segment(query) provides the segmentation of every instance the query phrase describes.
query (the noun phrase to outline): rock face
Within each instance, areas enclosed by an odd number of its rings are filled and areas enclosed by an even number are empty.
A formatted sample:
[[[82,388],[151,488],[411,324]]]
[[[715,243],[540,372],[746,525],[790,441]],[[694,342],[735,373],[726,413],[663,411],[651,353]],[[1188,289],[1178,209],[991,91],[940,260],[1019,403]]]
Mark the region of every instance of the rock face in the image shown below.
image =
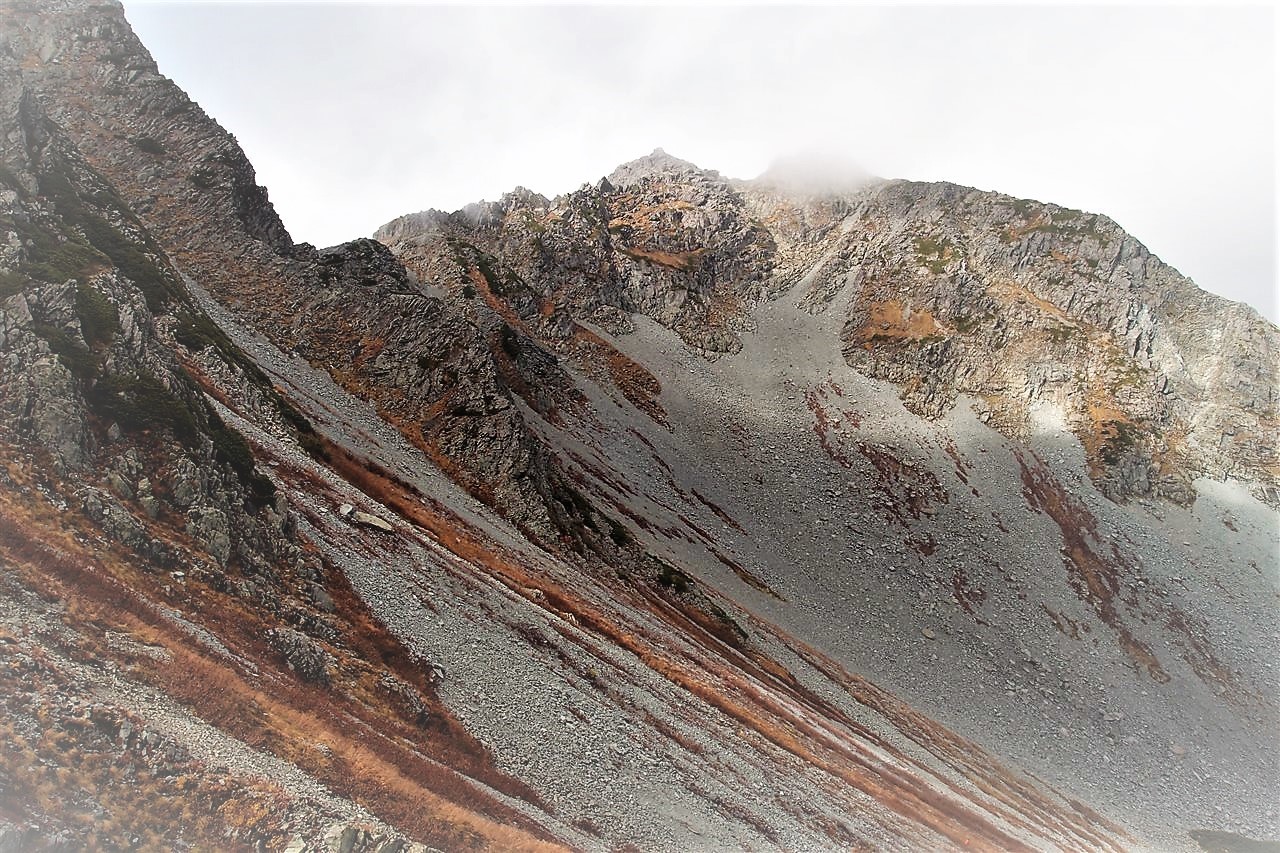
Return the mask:
[[[504,283],[520,285],[523,315],[557,319],[540,325],[543,338],[556,343],[563,313],[620,335],[631,330],[630,316],[643,313],[709,355],[737,352],[753,305],[797,286],[811,311],[842,310],[846,320],[840,335],[848,362],[865,374],[899,384],[908,409],[934,419],[953,408],[960,394],[981,399],[985,419],[1013,437],[1027,437],[1031,410],[1043,402],[1061,408],[1088,455],[1094,480],[1113,499],[1157,495],[1179,501],[1193,500],[1190,482],[1200,476],[1245,478],[1273,506],[1277,500],[1277,331],[1250,308],[1212,297],[1160,261],[1105,217],[950,185],[871,180],[840,195],[798,195],[769,179],[733,183],[659,151],[621,167],[598,184],[551,202],[523,191],[452,215],[415,214],[393,221],[376,233],[418,274],[448,286],[440,268],[452,245],[480,246]]]
[[[964,188],[840,175],[837,189],[784,168],[742,183],[657,151],[556,200],[518,188],[495,203],[405,215],[369,238],[326,249],[292,242],[234,139],[156,69],[115,2],[16,0],[0,7],[0,640],[1,845],[308,850],[571,849],[1182,849],[1203,832],[1275,838],[1280,826],[1255,793],[1280,786],[1276,669],[1277,330],[1250,310],[1201,292],[1104,217]]]
[[[335,662],[315,640],[296,630],[285,628],[271,630],[268,636],[271,644],[285,659],[289,668],[307,681],[327,684],[329,680],[328,670]]]
[[[519,189],[493,204],[478,204],[450,216],[431,212],[403,217],[379,229],[375,237],[389,244],[423,280],[448,286],[457,275],[440,261],[462,252],[459,262],[466,265],[468,252],[486,261],[479,290],[510,303],[525,322],[534,322],[541,335],[558,341],[571,329],[564,316],[590,321],[616,334],[631,330],[631,315],[642,314],[676,331],[687,344],[713,354],[737,351],[747,310],[760,299],[775,249],[770,234],[752,220],[744,198],[715,172],[704,171],[660,151],[618,168],[611,176],[555,202]]]

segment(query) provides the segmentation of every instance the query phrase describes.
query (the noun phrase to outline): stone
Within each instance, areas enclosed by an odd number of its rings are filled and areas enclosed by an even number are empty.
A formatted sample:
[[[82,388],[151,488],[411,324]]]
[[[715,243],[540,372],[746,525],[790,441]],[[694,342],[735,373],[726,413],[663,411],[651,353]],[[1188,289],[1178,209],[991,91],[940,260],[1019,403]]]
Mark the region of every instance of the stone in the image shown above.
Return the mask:
[[[352,515],[353,520],[359,524],[387,532],[394,532],[394,528],[391,524],[379,517],[362,511],[355,511]]]
[[[313,602],[322,610],[327,613],[333,613],[335,609],[335,605],[331,597],[322,585],[318,583],[311,582],[308,587]]]
[[[332,656],[324,650],[316,640],[293,628],[272,628],[268,633],[268,639],[272,647],[283,656],[289,668],[305,681],[327,684],[329,680],[329,671],[336,663]]]
[[[357,850],[357,845],[362,843],[367,833],[363,828],[350,824],[337,824],[328,828],[324,834],[323,839],[326,849],[332,853],[352,853]]]
[[[114,471],[110,471],[107,475],[107,480],[113,491],[126,500],[134,498],[134,490],[122,476]]]
[[[210,555],[221,565],[225,565],[230,558],[232,545],[230,521],[227,512],[216,507],[206,505],[193,508],[188,513],[187,533],[206,547]]]

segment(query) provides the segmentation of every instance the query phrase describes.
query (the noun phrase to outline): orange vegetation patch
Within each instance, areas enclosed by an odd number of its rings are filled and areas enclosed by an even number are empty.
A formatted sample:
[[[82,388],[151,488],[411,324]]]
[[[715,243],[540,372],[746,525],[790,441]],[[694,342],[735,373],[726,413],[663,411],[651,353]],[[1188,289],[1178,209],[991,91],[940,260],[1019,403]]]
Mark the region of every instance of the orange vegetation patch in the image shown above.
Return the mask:
[[[278,786],[266,780],[231,776],[181,754],[149,748],[142,744],[143,720],[59,680],[59,662],[40,648],[5,636],[9,662],[0,671],[0,772],[5,781],[5,795],[0,800],[0,817],[18,826],[43,823],[47,834],[64,827],[83,849],[114,850],[122,837],[130,839],[131,849],[166,850],[179,848],[178,839],[191,848],[234,852],[283,848],[292,833],[285,824],[289,800]],[[35,717],[42,725],[34,731],[18,721]],[[122,737],[126,723],[136,731],[131,737]],[[57,692],[56,699],[31,687]]]
[[[1005,302],[1018,301],[1035,307],[1044,313],[1069,324],[1074,327],[1075,323],[1064,310],[1052,303],[1036,295],[1027,288],[1015,282],[1006,280],[997,280],[989,283],[987,287],[987,293]]]
[[[487,306],[505,321],[514,328],[528,332],[527,327],[523,320],[507,302],[494,294],[488,280],[479,267],[473,264],[466,267],[466,277],[481,296]]]
[[[352,363],[353,368],[358,369],[362,368],[368,362],[375,360],[385,347],[387,342],[380,338],[366,338],[361,340],[359,350]]]
[[[136,556],[111,547],[82,545],[74,533],[77,516],[61,515],[62,525],[41,517],[39,504],[26,505],[0,492],[0,554],[26,585],[64,606],[68,623],[82,630],[91,660],[115,660],[135,679],[151,684],[191,709],[193,713],[253,747],[291,761],[341,796],[358,803],[406,834],[445,849],[559,850],[546,831],[484,790],[472,778],[545,809],[532,790],[497,771],[487,753],[436,700],[423,666],[384,628],[333,570],[327,587],[335,603],[339,636],[328,648],[339,664],[331,687],[305,682],[286,670],[265,639],[276,618],[255,609],[250,602],[215,591],[192,577],[182,582],[183,616],[214,633],[232,657],[193,643],[187,631],[165,616],[173,582],[165,575],[143,571]],[[431,716],[424,727],[385,699],[378,681],[388,671],[418,690]],[[154,657],[122,654],[105,641],[108,632],[122,633],[168,653]]]
[[[868,308],[863,324],[852,331],[851,342],[868,350],[876,343],[911,341],[916,342],[942,334],[942,329],[931,312],[921,308],[913,308],[897,299],[873,302]]]
[[[647,262],[682,272],[690,272],[696,267],[698,262],[706,252],[706,248],[699,248],[691,251],[679,252],[669,252],[658,250],[647,250],[636,247],[618,246],[618,250],[631,259]]]
[[[1144,427],[1133,419],[1117,397],[1117,387],[1114,375],[1109,372],[1101,372],[1088,377],[1081,422],[1074,431],[1084,447],[1090,476],[1097,481],[1105,474],[1107,464],[1113,464],[1125,451],[1145,444]],[[1106,333],[1098,333],[1091,336],[1091,345],[1097,350],[1108,349],[1114,362],[1127,360]]]
[[[668,233],[672,231],[670,224],[677,222],[684,211],[696,208],[691,202],[677,199],[661,201],[656,204],[645,202],[640,196],[630,193],[622,193],[613,200],[612,208],[620,213],[608,222],[608,229],[612,232],[628,230],[637,231],[643,234]]]
[[[618,388],[629,402],[660,425],[669,428],[667,415],[659,400],[661,385],[655,376],[641,365],[622,353],[598,335],[575,323],[571,341],[578,364],[593,377],[598,378],[602,368],[614,386]]]
[[[1051,224],[1053,218],[1046,212],[1040,211],[1031,219],[1020,225],[1009,224],[1004,228],[1010,242],[1021,238],[1025,235],[1039,230]]]

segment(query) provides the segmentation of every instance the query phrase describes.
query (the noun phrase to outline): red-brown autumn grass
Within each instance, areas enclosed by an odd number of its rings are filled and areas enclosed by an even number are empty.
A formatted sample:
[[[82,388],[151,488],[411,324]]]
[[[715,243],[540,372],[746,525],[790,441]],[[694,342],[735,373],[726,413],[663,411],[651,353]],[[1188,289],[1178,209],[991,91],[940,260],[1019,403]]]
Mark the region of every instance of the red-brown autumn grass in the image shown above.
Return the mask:
[[[679,252],[672,252],[634,247],[620,246],[619,250],[625,255],[633,259],[647,262],[681,272],[689,272],[696,268],[698,262],[706,252],[706,248],[699,248],[691,251]]]
[[[365,465],[357,480],[370,495],[430,533],[457,554],[534,603],[573,617],[580,627],[635,655],[650,669],[798,758],[867,793],[911,824],[921,825],[968,849],[1029,849],[965,803],[969,796],[952,783],[950,797],[906,772],[880,762],[826,724],[821,731],[776,702],[755,684],[767,684],[814,712],[814,718],[835,721],[899,758],[904,767],[914,763],[797,683],[784,668],[755,651],[738,651],[725,625],[697,608],[679,606],[658,595],[619,590],[635,606],[648,608],[655,616],[704,648],[709,653],[682,661],[660,642],[626,625],[574,591],[549,581],[439,507],[426,508],[409,488],[374,467]],[[1042,803],[1046,816],[1056,819],[1058,810],[1018,784],[1020,796],[1011,795],[1000,785],[979,780],[979,787],[999,802],[1009,801],[1010,811],[995,810],[1012,825],[1030,828],[1020,816],[1022,809]],[[1070,831],[1103,847],[1111,843],[1105,838],[1066,819]],[[951,735],[937,726],[920,736]],[[889,719],[902,720],[901,712]]]
[[[808,663],[834,683],[840,685],[853,699],[891,721],[900,731],[959,771],[972,784],[986,795],[1007,806],[1015,813],[1032,817],[1046,827],[1054,827],[1092,847],[1116,850],[1122,849],[1117,840],[1126,837],[1122,829],[1076,801],[1067,799],[1071,812],[1066,811],[1023,777],[1009,770],[975,744],[962,738],[863,678],[850,674],[836,662],[818,650],[773,628],[771,633],[788,644]],[[944,783],[959,795],[967,795],[944,778]],[[896,754],[896,750],[880,742],[882,747]],[[874,733],[866,733],[866,737],[876,742]]]
[[[964,804],[963,798],[943,795],[909,774],[873,758],[846,735],[825,724],[815,729],[816,720],[833,721],[855,731],[862,729],[844,714],[800,685],[786,670],[770,660],[771,667],[760,667],[761,655],[744,658],[712,645],[708,650],[719,653],[719,660],[698,660],[699,668],[711,670],[713,680],[671,658],[639,655],[655,670],[791,754],[862,791],[912,823],[927,827],[967,849],[1028,849]],[[813,716],[803,719],[759,688],[764,683],[813,712]],[[712,636],[686,624],[684,633],[705,647]],[[883,741],[863,729],[868,741],[894,754]]]
[[[691,494],[695,499],[713,512],[720,520],[740,533],[746,533],[739,523],[730,516],[719,506],[704,496],[696,489],[692,489]]]
[[[540,805],[530,788],[497,772],[486,753],[438,703],[408,652],[376,622],[343,581],[329,584],[345,635],[353,640],[352,647],[332,649],[339,661],[340,676],[332,689],[303,682],[284,669],[262,639],[273,622],[242,601],[187,581],[183,606],[187,616],[213,630],[224,644],[267,674],[261,679],[248,677],[237,663],[193,645],[190,637],[163,616],[151,600],[164,577],[141,572],[134,557],[111,547],[92,551],[80,543],[74,515],[49,517],[48,509],[0,493],[0,553],[15,566],[24,583],[63,604],[69,624],[86,627],[85,636],[98,642],[91,655],[104,660],[121,657],[102,641],[105,631],[119,631],[170,652],[168,661],[148,657],[120,660],[133,674],[190,707],[199,716],[245,742],[294,762],[340,795],[353,800],[411,836],[448,849],[559,850],[546,832],[478,787],[462,773]],[[377,675],[388,669],[420,689],[434,719],[425,731],[403,718],[385,701],[360,702],[359,695],[375,696]],[[323,742],[328,753],[313,748]]]
[[[1074,590],[1083,602],[1089,604],[1102,621],[1115,631],[1122,647],[1136,666],[1145,667],[1154,680],[1164,682],[1170,678],[1148,646],[1137,639],[1123,617],[1119,606],[1127,603],[1132,610],[1134,600],[1121,600],[1122,576],[1138,572],[1113,545],[1110,556],[1102,552],[1096,536],[1097,519],[1049,473],[1037,457],[1032,465],[1019,453],[1024,493],[1031,507],[1047,514],[1061,529],[1068,556],[1067,567]],[[1224,700],[1242,707],[1255,697],[1217,657],[1202,631],[1195,630],[1182,610],[1163,602],[1152,602],[1151,608],[1165,627],[1176,634],[1175,642],[1181,650],[1183,659],[1203,681],[1221,686]]]
[[[1150,648],[1135,637],[1116,606],[1122,567],[1117,561],[1108,560],[1095,550],[1096,518],[1059,483],[1038,461],[1030,466],[1019,452],[1018,457],[1025,496],[1032,507],[1047,514],[1060,528],[1068,557],[1067,565],[1073,586],[1081,601],[1091,606],[1101,620],[1116,632],[1122,647],[1135,666],[1144,667],[1155,681],[1168,682],[1169,677]]]
[[[657,617],[706,648],[712,656],[680,662],[649,637],[619,625],[615,618],[560,585],[548,582],[439,507],[427,508],[409,488],[369,464],[347,459],[354,480],[372,496],[427,531],[465,559],[508,585],[512,590],[555,611],[573,616],[577,624],[633,653],[652,670],[764,736],[768,741],[876,798],[910,822],[926,826],[961,845],[1018,849],[1015,840],[963,804],[969,795],[948,781],[953,797],[944,795],[908,774],[871,759],[849,742],[848,737],[823,724],[821,731],[779,705],[752,683],[768,684],[814,712],[814,719],[835,721],[898,758],[904,766],[916,764],[804,688],[782,666],[753,650],[740,651],[724,625],[700,609],[677,606],[663,597],[650,594],[632,603],[652,610]],[[1065,829],[1102,847],[1110,842],[1062,815],[1058,808],[1022,784],[1010,781],[1001,768],[997,783],[979,775],[976,785],[996,801],[1008,804],[1011,811],[995,810],[1013,825],[1030,828],[1020,815],[1030,808],[1052,825],[1060,821]],[[937,750],[936,741],[955,737],[926,720],[916,727],[925,747]],[[916,719],[898,702],[883,702],[887,717],[899,722]],[[978,750],[969,743],[947,752],[953,760]]]
[[[575,323],[573,330],[572,344],[578,364],[591,375],[598,375],[602,364],[609,379],[635,407],[660,425],[669,428],[667,413],[659,401],[661,386],[656,377],[640,364],[629,358],[598,335]]]
[[[69,717],[62,711],[72,694],[58,686],[57,700],[16,698],[32,688],[23,676],[36,678],[46,689],[56,689],[57,663],[44,659],[37,674],[0,669],[0,707],[7,712],[0,718],[0,774],[5,780],[5,794],[0,800],[0,817],[20,827],[36,815],[55,815],[60,825],[71,830],[86,849],[114,849],[121,838],[130,839],[131,850],[172,850],[175,835],[198,848],[231,851],[253,851],[255,841],[277,848],[288,842],[288,832],[283,825],[288,800],[277,787],[265,780],[234,778],[189,759],[153,755],[117,742],[114,726],[96,724],[107,717]],[[38,733],[16,724],[11,712],[33,715],[42,727]],[[121,712],[121,717],[136,726],[140,721]],[[76,696],[82,710],[88,703],[83,696]]]
[[[887,300],[871,303],[868,309],[866,319],[862,325],[851,333],[854,344],[870,350],[878,342],[916,341],[939,333],[940,329],[932,313],[925,309],[912,307],[908,312],[900,300]]]

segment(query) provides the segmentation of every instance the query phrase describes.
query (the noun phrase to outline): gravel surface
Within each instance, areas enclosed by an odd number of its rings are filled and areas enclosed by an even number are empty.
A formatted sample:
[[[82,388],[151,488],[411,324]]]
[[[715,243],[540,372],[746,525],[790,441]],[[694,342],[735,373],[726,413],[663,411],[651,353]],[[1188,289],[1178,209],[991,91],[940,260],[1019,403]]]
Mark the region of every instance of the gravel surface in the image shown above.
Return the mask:
[[[219,406],[219,415],[266,451],[305,537],[320,547],[388,626],[445,675],[438,690],[452,711],[491,749],[502,769],[532,784],[553,807],[554,817],[515,804],[558,835],[588,850],[626,842],[651,850],[830,849],[835,837],[868,839],[885,850],[945,846],[945,838],[880,804],[876,789],[846,784],[699,697],[653,668],[655,664],[583,627],[545,601],[469,563],[262,428]],[[966,767],[940,759],[930,738],[906,725],[908,717],[867,704],[795,651],[769,620],[793,630],[780,616],[823,610],[790,587],[779,554],[829,553],[829,536],[796,542],[773,533],[775,554],[760,550],[757,531],[740,532],[704,504],[680,509],[704,531],[715,530],[715,546],[746,561],[787,599],[787,606],[721,572],[707,572],[710,584],[724,587],[740,623],[754,625],[753,642],[787,664],[790,673],[846,715],[849,722],[820,719],[758,678],[746,680],[784,732],[808,719],[830,733],[832,747],[864,755],[869,780],[914,779],[930,797],[961,797],[1012,837],[1023,835],[967,777]],[[420,454],[322,375],[243,330],[215,306],[206,305],[235,340],[329,433],[354,446],[427,496],[444,502],[545,580],[595,603],[656,659],[683,663],[715,694],[734,692],[714,671],[724,661],[656,615],[617,600],[617,591],[573,566],[534,552],[510,527],[424,466]],[[754,526],[749,512],[725,498],[713,457],[700,469],[681,458],[694,449],[604,396],[597,386],[582,384],[609,429],[591,435],[551,434],[562,449],[621,473],[644,490],[633,506],[642,516],[660,520],[696,489]],[[654,542],[651,550],[684,565],[706,565],[707,533]],[[392,534],[354,525],[337,511],[344,504],[394,522]],[[775,405],[759,411],[785,430],[789,396],[779,386]],[[842,629],[861,619],[851,605],[830,622]],[[691,376],[722,368],[693,357],[685,365]],[[786,474],[787,452],[775,452],[774,473]],[[665,479],[668,466],[686,475],[678,484]],[[866,726],[881,746],[849,726]],[[774,443],[802,452],[792,438]],[[660,462],[637,435],[659,448]],[[809,565],[806,569],[823,578],[824,567]],[[834,471],[833,484],[850,475]]]
[[[760,308],[742,353],[710,362],[679,346],[669,331],[638,318],[639,333],[612,341],[659,375],[673,435],[633,418],[586,438],[640,491],[713,531],[714,545],[661,538],[653,544],[702,569],[699,576],[964,734],[1130,826],[1156,848],[1186,847],[1186,829],[1204,826],[1265,838],[1280,833],[1274,804],[1258,792],[1280,788],[1276,743],[1278,677],[1276,514],[1237,486],[1201,480],[1193,511],[1158,500],[1119,506],[1099,495],[1088,478],[1082,450],[1050,400],[1035,407],[1029,448],[1097,522],[1093,550],[1118,563],[1116,609],[1124,629],[1149,648],[1170,680],[1163,684],[1125,653],[1120,635],[1073,586],[1062,530],[1028,500],[1015,444],[982,424],[966,404],[934,423],[905,411],[894,387],[867,379],[843,364],[834,318],[802,311],[785,298]],[[744,585],[707,553],[714,547],[736,556],[781,597],[782,602]],[[900,506],[905,485],[928,495],[934,478],[947,497],[929,501],[917,518]],[[882,471],[858,445],[883,451],[932,477]],[[746,529],[741,534],[681,494],[696,490]],[[1210,655],[1235,686],[1222,686],[1189,665]],[[655,466],[648,446],[629,437],[639,427],[665,459]],[[828,424],[825,450],[816,432],[815,398]]]

